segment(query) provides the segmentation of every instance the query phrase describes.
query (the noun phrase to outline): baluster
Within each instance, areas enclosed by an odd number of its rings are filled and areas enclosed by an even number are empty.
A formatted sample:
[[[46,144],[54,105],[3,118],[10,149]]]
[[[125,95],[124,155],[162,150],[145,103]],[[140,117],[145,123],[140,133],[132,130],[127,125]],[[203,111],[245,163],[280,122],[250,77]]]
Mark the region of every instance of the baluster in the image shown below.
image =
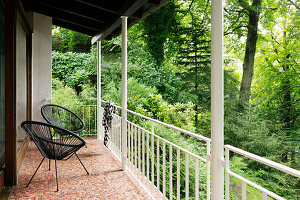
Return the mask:
[[[246,182],[242,181],[242,200],[246,200],[247,195],[246,191],[247,193],[247,186]]]
[[[207,141],[206,144],[206,179],[207,185],[206,183],[207,188],[206,186],[207,194],[207,200],[210,200],[210,188],[211,190],[210,185],[210,162],[211,164],[210,157],[210,141]]]
[[[155,191],[154,186],[154,125],[152,121],[151,126],[152,124],[151,129],[151,174],[152,178],[151,176],[152,188],[152,195],[154,198],[154,191],[155,193],[154,189]]]
[[[136,178],[138,174],[138,170],[137,155],[137,127],[135,127],[135,168]]]
[[[131,159],[132,173],[134,172],[134,168],[133,161],[134,163],[133,158],[133,139],[134,127],[135,127],[132,123],[131,126],[132,124],[131,128],[131,132],[130,130],[131,134]]]
[[[180,200],[180,149],[177,149],[177,159],[176,157],[177,161],[177,200]]]
[[[160,198],[160,156],[159,145],[160,141],[159,143],[159,138],[157,138],[157,196],[159,200]]]
[[[229,173],[228,173],[230,169],[229,166],[229,149],[226,148],[225,151],[225,196],[226,200],[229,200],[230,198],[230,177]]]
[[[149,172],[149,132],[147,132],[147,140],[146,138],[147,142],[147,151],[146,149],[147,153],[147,189],[149,192],[149,179],[150,181]]]
[[[91,116],[90,109],[90,105],[88,106],[89,108],[89,134],[91,134],[90,129],[91,131],[90,122],[90,114]]]
[[[131,154],[130,147],[130,132],[131,122],[128,122],[127,131],[127,149],[128,147],[127,154],[128,158],[127,156],[128,160],[127,158],[127,165],[130,171],[131,166],[130,161],[130,152]]]
[[[188,199],[189,199],[189,156],[186,152],[185,157],[185,198]]]
[[[170,185],[170,192],[169,199],[171,200],[173,199],[172,195],[173,191],[172,192],[173,188],[172,175],[173,171],[172,167],[173,163],[172,158],[172,150],[173,152],[172,147],[172,146],[170,143],[169,157],[170,169],[170,173],[169,171],[170,175],[169,179]]]
[[[199,200],[199,161],[196,157],[195,160],[195,200]]]
[[[163,143],[163,195],[165,199],[166,195],[166,171],[165,167],[166,169],[166,164],[165,159],[166,159],[165,157],[166,145],[164,140]]]
[[[267,200],[267,195],[268,197],[267,193],[263,192],[262,195],[262,200]]]
[[[94,107],[94,134],[98,132],[96,131],[97,129],[97,107],[96,106],[92,106]]]
[[[142,182],[144,186],[145,184],[145,137],[144,130],[142,130]]]
[[[141,137],[140,139],[141,132],[139,128],[138,130],[138,170],[139,168],[138,173],[138,179],[140,182],[141,184],[141,146],[140,148],[141,144]]]

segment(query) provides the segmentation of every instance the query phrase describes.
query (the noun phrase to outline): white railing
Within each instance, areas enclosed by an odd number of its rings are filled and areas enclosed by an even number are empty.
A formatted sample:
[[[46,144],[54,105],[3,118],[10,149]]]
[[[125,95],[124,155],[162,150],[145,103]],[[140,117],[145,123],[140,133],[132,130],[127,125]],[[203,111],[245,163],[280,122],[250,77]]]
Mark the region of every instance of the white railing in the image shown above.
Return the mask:
[[[210,199],[210,139],[208,138],[162,122],[129,110],[126,111],[129,113],[149,121],[151,124],[151,130],[147,130],[138,125],[127,120],[127,145],[128,143],[127,152],[128,150],[127,157],[128,168],[131,173],[151,196],[156,199],[168,198],[169,199],[182,199],[183,197],[186,199]],[[205,142],[206,146],[206,155],[202,157],[183,148],[163,138],[156,134],[155,128],[158,124],[172,130],[198,139]],[[204,167],[205,164],[205,172],[201,176],[206,178],[200,180],[200,169]],[[205,182],[206,187],[200,189],[200,183]],[[193,193],[191,197],[190,193]]]
[[[260,191],[261,191],[263,200],[267,200],[268,197],[272,197],[272,198],[280,200],[284,200],[285,199],[281,197],[272,192],[241,176],[231,171],[230,170],[230,151],[251,159],[268,166],[286,173],[296,177],[300,178],[300,171],[291,168],[275,162],[267,159],[248,152],[232,146],[230,145],[225,145],[225,188],[226,200],[230,200],[230,176],[234,177],[242,182],[242,200],[246,200],[247,198],[247,185],[251,186],[256,189]]]
[[[189,198],[192,190],[194,199],[210,199],[210,139],[208,138],[160,121],[153,119],[127,109],[127,113],[141,118],[150,122],[150,129],[148,130],[139,125],[127,120],[127,169],[131,174],[149,194],[153,199],[160,199],[164,198],[173,199]],[[191,152],[155,134],[155,126],[160,125],[205,142],[206,148],[206,155],[202,157]],[[122,121],[120,115],[113,115],[112,126],[110,130],[110,139],[108,147],[116,157],[121,161],[121,151],[122,147],[121,128]],[[200,174],[200,167],[206,167],[204,174]],[[200,187],[200,183],[205,184],[206,188]],[[102,116],[104,109],[99,107]],[[100,133],[100,137],[104,138],[104,133]],[[118,105],[117,109],[122,109]],[[192,185],[190,179],[193,178]],[[184,173],[184,178],[181,177]],[[192,173],[194,176],[190,177]],[[205,177],[201,179],[198,177]]]
[[[127,109],[128,118],[127,123],[127,138],[126,142],[127,146],[127,157],[126,164],[128,170],[153,199],[210,199],[210,144],[211,140],[208,138],[163,122],[151,118]],[[231,171],[230,170],[230,152],[232,152],[261,163],[296,177],[300,178],[300,171],[288,167],[229,145],[224,145],[225,151],[225,159],[224,163],[225,169],[225,194],[226,200],[230,200],[230,175],[242,182],[241,196],[242,200],[247,200],[247,185],[253,187],[261,192],[261,199],[266,200],[270,198],[281,200],[284,199],[276,194],[241,176]],[[164,138],[160,127],[162,127],[198,140],[204,142],[205,153],[200,156]],[[119,115],[113,115],[112,126],[110,130],[110,139],[108,147],[116,157],[121,161],[122,141],[121,135],[122,129],[122,119],[119,111]],[[86,126],[88,135],[95,135],[97,130],[96,107],[96,100],[94,105],[79,105],[70,107],[69,109],[73,111],[79,111],[79,116],[84,118],[88,125]],[[130,115],[135,117],[134,119],[139,122],[132,123]],[[99,110],[101,118],[104,110],[101,106]],[[104,132],[99,133],[100,138],[104,138]],[[99,123],[102,125],[102,117]],[[60,104],[57,99],[55,103]],[[118,105],[117,109],[122,109]],[[89,116],[92,112],[93,116]],[[136,120],[137,118],[142,120]]]
[[[46,100],[46,103],[51,103],[55,104],[60,105],[70,110],[78,115],[83,121],[85,125],[84,131],[80,132],[81,137],[82,136],[96,136],[97,134],[97,100],[95,99],[54,99],[50,100]],[[102,123],[102,119],[100,119],[101,121]]]

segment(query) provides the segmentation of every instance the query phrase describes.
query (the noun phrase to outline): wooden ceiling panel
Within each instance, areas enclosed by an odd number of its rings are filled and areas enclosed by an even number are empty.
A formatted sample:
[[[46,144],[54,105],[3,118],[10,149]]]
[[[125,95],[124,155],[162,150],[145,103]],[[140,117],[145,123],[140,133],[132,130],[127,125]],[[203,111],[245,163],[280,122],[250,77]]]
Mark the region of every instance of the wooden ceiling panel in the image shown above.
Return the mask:
[[[121,27],[121,16],[128,16],[129,20],[130,26],[146,16],[147,16],[147,12],[153,12],[169,0],[25,0],[30,10],[53,18],[53,24],[89,35],[94,36],[93,41],[101,40],[112,37],[120,33]]]
[[[96,30],[85,27],[75,24],[73,24],[69,22],[64,21],[60,19],[53,18],[52,22],[54,23],[52,24],[59,26],[72,30],[85,34],[89,35],[91,36],[96,34],[97,32]]]
[[[113,16],[117,17],[118,15],[99,10],[99,9],[80,3],[74,0],[36,0],[33,5],[40,6],[45,6],[51,8],[55,10],[60,10],[64,12],[79,16],[84,17],[88,19],[97,21],[102,23],[106,23],[110,21]]]
[[[104,24],[98,21],[85,18],[86,17],[78,16],[78,15],[67,12],[62,11],[61,9],[51,8],[44,5],[39,5],[41,6],[35,6],[33,7],[33,11],[44,15],[53,17],[54,18],[61,19],[68,22],[73,22],[79,25],[83,25],[89,27],[94,28],[99,30],[99,27],[103,26]]]

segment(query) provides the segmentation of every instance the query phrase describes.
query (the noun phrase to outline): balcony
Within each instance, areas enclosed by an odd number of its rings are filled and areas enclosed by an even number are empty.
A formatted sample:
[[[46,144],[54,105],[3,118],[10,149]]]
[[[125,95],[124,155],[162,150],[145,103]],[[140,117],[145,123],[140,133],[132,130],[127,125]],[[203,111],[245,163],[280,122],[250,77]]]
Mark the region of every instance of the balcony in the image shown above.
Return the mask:
[[[211,155],[211,139],[145,116],[127,109],[126,138],[122,138],[122,118],[118,115],[113,115],[110,133],[110,140],[107,149],[103,144],[104,133],[101,119],[104,110],[102,106],[97,110],[97,100],[93,99],[85,100],[63,100],[52,100],[53,103],[65,106],[79,115],[84,121],[86,126],[82,134],[87,139],[87,147],[80,150],[79,155],[91,174],[87,176],[77,160],[73,157],[70,161],[58,162],[58,171],[60,191],[56,192],[55,170],[48,171],[48,164],[44,163],[29,188],[25,187],[36,167],[42,158],[35,146],[31,144],[20,172],[19,184],[12,193],[11,199],[27,198],[31,199],[38,198],[72,198],[76,197],[90,199],[200,199],[211,199]],[[271,191],[230,170],[230,152],[235,153],[290,175],[300,178],[300,172],[296,170],[229,145],[225,145],[225,160],[223,164],[225,168],[225,195],[228,200],[232,194],[241,199],[284,199],[276,194],[276,191]],[[168,129],[173,130],[173,136],[188,137],[197,141],[201,146],[197,149],[192,146],[188,149],[182,147],[163,133]],[[121,107],[116,106],[120,112]],[[123,171],[123,165],[127,167]]]
[[[10,199],[43,199],[47,198],[52,199],[75,199],[73,198],[83,199],[150,199],[149,195],[136,183],[132,176],[122,171],[120,164],[109,150],[105,147],[101,141],[94,138],[86,138],[87,148],[83,148],[77,153],[91,174],[88,177],[77,159],[74,156],[67,161],[62,161],[58,162],[58,172],[60,191],[56,193],[56,184],[54,162],[52,161],[52,167],[50,171],[48,171],[48,162],[44,162],[28,188],[26,185],[40,162],[42,157],[33,142],[31,143],[28,149],[27,154],[23,162],[19,176],[19,184],[14,189]]]
[[[211,8],[211,114],[212,124],[211,139],[140,114],[127,109],[127,27],[133,24],[163,5],[168,0],[152,1],[141,0],[119,1],[118,5],[114,1],[88,3],[77,0],[62,3],[58,1],[31,1],[7,0],[0,4],[1,19],[5,19],[5,26],[1,30],[1,51],[6,60],[1,58],[1,95],[1,109],[1,121],[0,125],[2,153],[0,157],[4,159],[1,166],[4,172],[0,173],[0,186],[12,187],[16,185],[19,176],[19,185],[15,187],[11,198],[25,199],[46,198],[64,198],[68,195],[72,198],[99,198],[127,198],[137,199],[148,198],[159,199],[163,198],[174,199],[209,199],[218,200],[223,199],[225,190],[226,200],[230,199],[233,194],[239,199],[284,199],[276,194],[279,191],[261,187],[260,184],[235,171],[229,154],[235,153],[285,174],[300,178],[300,172],[280,164],[228,145],[224,145],[224,94],[223,15],[223,1],[211,1]],[[76,166],[76,161],[59,163],[59,171],[61,190],[58,194],[54,190],[55,178],[53,171],[48,172],[45,165],[35,178],[32,186],[28,188],[24,187],[40,158],[34,146],[30,146],[25,162],[22,166],[20,176],[18,173],[26,147],[27,139],[23,144],[19,143],[18,149],[23,150],[17,152],[17,145],[19,133],[23,133],[19,125],[23,120],[42,120],[40,114],[40,108],[46,98],[51,98],[51,27],[52,23],[94,36],[93,43],[97,42],[97,100],[88,100],[89,103],[72,104],[70,108],[84,119],[87,129],[81,134],[88,137],[95,136],[101,141],[88,139],[88,148],[81,150],[80,155],[92,174],[88,176],[84,175],[80,165]],[[101,41],[119,34],[122,30],[122,109],[122,117],[115,114],[112,124],[108,149],[102,146],[103,130],[101,123],[103,108],[101,104]],[[115,165],[108,165],[100,152],[105,152],[108,160],[115,160]],[[198,145],[188,146],[188,142],[184,139],[194,140]],[[187,146],[184,147],[177,143],[174,138],[184,141]],[[64,104],[68,100],[56,100],[56,104]],[[125,183],[120,181],[120,176],[125,179]],[[125,191],[118,190],[119,186]],[[26,3],[24,8],[22,2]]]

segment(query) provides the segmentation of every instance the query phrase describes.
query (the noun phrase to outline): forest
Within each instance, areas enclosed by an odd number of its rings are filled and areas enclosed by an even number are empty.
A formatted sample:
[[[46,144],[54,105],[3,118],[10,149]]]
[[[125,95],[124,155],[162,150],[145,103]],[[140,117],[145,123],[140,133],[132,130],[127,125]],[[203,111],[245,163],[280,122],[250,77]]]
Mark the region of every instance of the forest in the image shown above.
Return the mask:
[[[224,127],[225,143],[264,157],[293,168],[300,170],[300,40],[300,5],[298,1],[292,0],[226,0],[224,8],[224,66],[225,118]],[[166,5],[128,30],[128,109],[210,138],[210,72],[211,58],[210,40],[211,36],[210,23],[210,0],[170,0]],[[53,25],[52,36],[52,89],[53,99],[87,99],[96,98],[97,68],[96,47],[91,45],[91,37]],[[287,199],[300,199],[300,180],[245,158],[231,154],[232,170]],[[102,99],[121,105],[121,36],[108,40],[102,41]],[[176,135],[164,130],[156,134],[194,152],[200,151],[199,142],[184,135]],[[241,183],[233,179],[231,184],[232,194],[231,199],[240,199],[239,190]],[[261,194],[254,190],[249,190],[250,199],[261,199]]]

